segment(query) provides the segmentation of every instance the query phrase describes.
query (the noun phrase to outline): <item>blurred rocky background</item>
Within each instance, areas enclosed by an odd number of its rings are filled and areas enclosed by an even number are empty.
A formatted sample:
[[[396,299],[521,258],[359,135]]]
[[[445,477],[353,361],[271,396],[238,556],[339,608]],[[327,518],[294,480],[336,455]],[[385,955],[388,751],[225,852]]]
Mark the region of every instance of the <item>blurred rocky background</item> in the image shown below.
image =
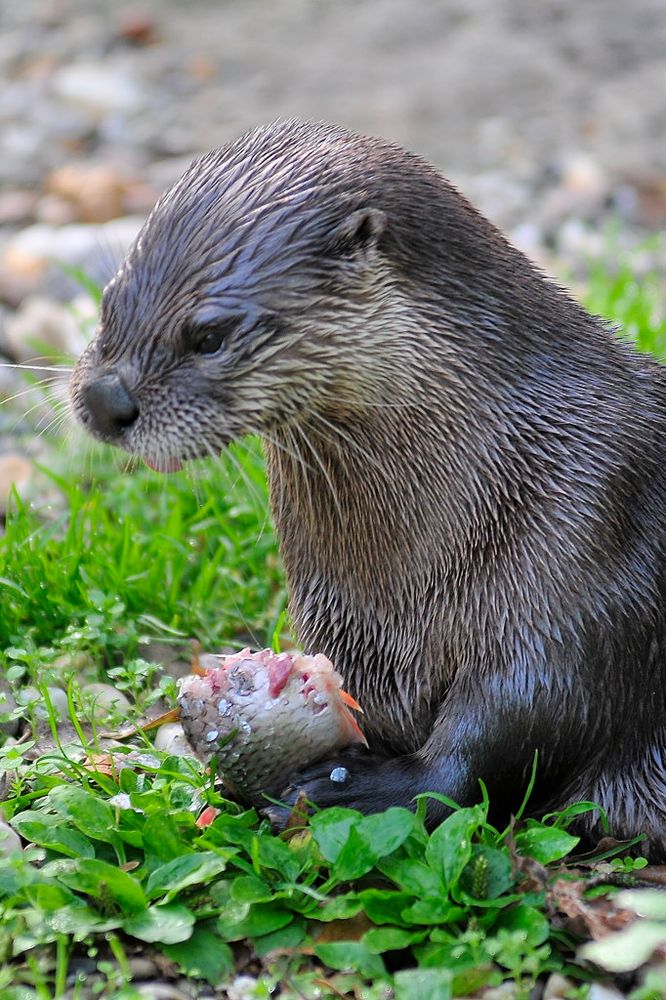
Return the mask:
[[[576,278],[591,257],[632,252],[635,270],[666,270],[666,241],[650,236],[666,229],[666,5],[663,0],[432,0],[146,0],[141,5],[113,0],[6,0],[0,6],[0,355],[17,362],[48,352],[77,354],[96,310],[84,277],[103,285],[159,193],[179,175],[190,159],[257,124],[288,115],[332,120],[406,144],[432,160],[517,243],[548,270]],[[0,368],[0,394],[15,391],[15,376]]]

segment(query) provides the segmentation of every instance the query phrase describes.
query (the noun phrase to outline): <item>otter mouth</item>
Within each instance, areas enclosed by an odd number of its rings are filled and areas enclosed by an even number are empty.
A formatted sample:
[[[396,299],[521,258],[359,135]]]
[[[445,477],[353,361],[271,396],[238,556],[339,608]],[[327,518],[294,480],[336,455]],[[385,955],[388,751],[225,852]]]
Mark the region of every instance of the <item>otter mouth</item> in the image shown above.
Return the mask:
[[[214,446],[201,444],[198,448],[195,442],[190,442],[187,448],[180,456],[166,455],[146,454],[135,448],[128,449],[140,458],[147,467],[156,472],[166,474],[182,471],[188,463],[201,459],[209,459],[224,452],[234,439],[230,437],[216,441]]]
[[[183,462],[175,458],[165,458],[155,459],[143,458],[144,463],[153,471],[164,474],[177,472],[183,470]]]

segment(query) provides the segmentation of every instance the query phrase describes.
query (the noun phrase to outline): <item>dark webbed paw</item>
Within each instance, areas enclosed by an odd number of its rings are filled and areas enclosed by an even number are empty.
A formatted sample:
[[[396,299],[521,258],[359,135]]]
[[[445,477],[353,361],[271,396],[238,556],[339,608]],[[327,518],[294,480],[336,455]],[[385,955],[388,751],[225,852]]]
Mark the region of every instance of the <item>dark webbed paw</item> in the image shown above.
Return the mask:
[[[361,748],[353,748],[321,761],[292,776],[288,785],[279,797],[282,806],[272,805],[265,812],[277,826],[284,827],[299,795],[303,793],[308,801],[320,808],[336,806],[354,809],[366,814],[383,811],[391,806],[413,807],[413,796],[424,789],[419,780],[418,767],[413,760],[404,758],[387,759]]]

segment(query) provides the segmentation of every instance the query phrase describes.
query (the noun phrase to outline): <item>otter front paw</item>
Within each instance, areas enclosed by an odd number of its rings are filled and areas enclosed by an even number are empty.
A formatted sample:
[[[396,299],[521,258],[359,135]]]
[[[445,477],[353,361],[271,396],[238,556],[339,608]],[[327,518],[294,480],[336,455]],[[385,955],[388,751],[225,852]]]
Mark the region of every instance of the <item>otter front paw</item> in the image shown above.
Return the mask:
[[[284,826],[298,797],[303,793],[309,802],[320,808],[339,806],[354,809],[366,814],[384,811],[391,806],[414,807],[413,797],[422,789],[414,786],[419,784],[414,763],[405,759],[387,759],[361,748],[353,748],[339,753],[334,757],[320,761],[301,772],[292,776],[290,783],[279,797],[282,806],[272,805],[265,810],[273,823],[280,827]]]

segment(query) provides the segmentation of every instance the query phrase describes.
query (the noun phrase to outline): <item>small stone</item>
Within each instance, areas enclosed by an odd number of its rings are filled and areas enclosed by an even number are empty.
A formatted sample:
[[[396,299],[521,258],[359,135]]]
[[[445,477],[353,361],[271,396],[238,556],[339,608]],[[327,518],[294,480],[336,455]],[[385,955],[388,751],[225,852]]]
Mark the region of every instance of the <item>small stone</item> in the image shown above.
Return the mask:
[[[515,983],[505,982],[498,986],[487,989],[481,994],[481,1000],[514,1000],[518,995],[518,988]]]
[[[21,363],[43,357],[47,351],[56,356],[78,357],[89,339],[80,309],[77,314],[71,309],[55,301],[36,295],[25,299],[17,311],[6,320],[4,332],[5,340],[14,357]],[[91,326],[96,314],[96,305],[87,298],[89,315],[87,325]]]
[[[32,218],[37,200],[36,196],[33,192],[21,190],[5,190],[0,192],[0,225],[11,225],[24,224]]]
[[[129,182],[113,166],[100,164],[77,164],[64,166],[52,172],[47,179],[45,189],[70,208],[73,217],[70,221],[79,221],[91,223],[103,223],[124,214],[124,194]]]
[[[255,1000],[257,993],[257,980],[250,976],[242,975],[236,977],[227,988],[227,994],[228,1000]]]
[[[59,196],[51,194],[46,194],[39,199],[34,212],[36,222],[54,226],[60,226],[73,223],[77,221],[77,214],[75,206]]]
[[[93,683],[81,687],[81,693],[92,707],[93,715],[96,720],[103,720],[115,715],[124,715],[129,711],[131,704],[125,695],[110,685],[102,683]]]
[[[129,964],[133,980],[144,980],[156,975],[158,971],[156,964],[148,958],[138,956],[129,960]]]
[[[85,107],[96,113],[123,112],[136,110],[141,105],[142,95],[139,86],[128,74],[126,70],[105,63],[80,61],[65,64],[52,76],[51,85],[56,95],[65,100]]]
[[[569,155],[563,164],[562,177],[562,182],[566,189],[579,199],[598,203],[608,195],[608,179],[600,164],[586,153],[576,152]]]
[[[542,1000],[563,1000],[567,995],[575,986],[572,980],[558,973],[553,973],[546,982],[544,989]]]
[[[612,987],[597,983],[593,983],[590,987],[588,995],[588,1000],[625,1000],[625,994]]]
[[[167,723],[159,727],[156,733],[154,743],[155,749],[167,752],[177,756],[193,755],[193,751],[188,742],[185,736],[182,725],[177,722],[173,723]]]
[[[23,706],[30,706],[36,717],[43,719],[48,718],[49,712],[42,691],[33,685],[21,688],[17,695],[17,703]],[[48,685],[46,689],[54,713],[57,719],[62,720],[68,716],[68,702],[66,692],[60,688]]]
[[[20,839],[12,827],[0,819],[0,856],[7,857],[17,851],[22,850],[22,844]]]
[[[11,714],[16,708],[16,702],[10,691],[0,681],[0,717]],[[4,721],[0,718],[0,734],[10,738],[16,735],[20,726],[20,720],[16,718]],[[8,745],[6,739],[4,745]]]
[[[24,228],[9,239],[0,252],[0,296],[13,305],[17,305],[30,294],[46,295],[51,298],[70,300],[81,294],[81,283],[66,272],[64,267],[81,271],[99,285],[104,285],[114,274],[120,261],[135,238],[143,222],[143,217],[126,216],[101,224],[76,224],[55,226],[39,223]]]
[[[21,494],[28,486],[33,478],[34,468],[31,462],[23,456],[17,453],[0,454],[0,516],[4,516],[7,512],[13,487]]]
[[[189,995],[165,983],[155,982],[138,988],[137,992],[139,996],[147,998],[147,1000],[192,1000]]]
[[[133,46],[140,47],[152,44],[159,40],[159,34],[155,19],[146,11],[128,9],[121,13],[118,28],[118,37],[125,42]]]
[[[66,676],[76,673],[86,673],[95,669],[95,662],[89,654],[82,651],[68,653],[64,653],[55,658],[53,662],[53,667]]]

